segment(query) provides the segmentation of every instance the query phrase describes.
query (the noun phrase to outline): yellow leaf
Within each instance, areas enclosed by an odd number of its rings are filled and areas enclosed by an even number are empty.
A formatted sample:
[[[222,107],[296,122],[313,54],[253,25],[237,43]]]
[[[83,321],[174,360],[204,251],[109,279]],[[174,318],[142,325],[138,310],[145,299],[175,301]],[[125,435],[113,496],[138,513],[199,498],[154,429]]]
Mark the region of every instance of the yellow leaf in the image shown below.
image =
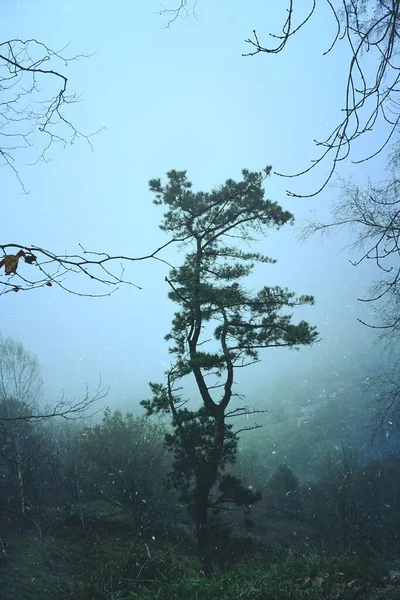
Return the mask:
[[[0,269],[3,265],[4,266],[6,275],[10,275],[16,273],[18,265],[18,262],[20,257],[25,255],[24,251],[20,250],[16,255],[4,255],[3,259],[0,262]]]

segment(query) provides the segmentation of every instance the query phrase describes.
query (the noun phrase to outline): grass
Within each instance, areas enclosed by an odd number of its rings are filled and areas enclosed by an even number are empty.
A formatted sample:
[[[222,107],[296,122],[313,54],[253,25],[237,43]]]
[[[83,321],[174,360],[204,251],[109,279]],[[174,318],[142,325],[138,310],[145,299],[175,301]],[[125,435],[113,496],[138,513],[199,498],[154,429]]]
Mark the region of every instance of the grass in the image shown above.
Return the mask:
[[[112,521],[108,524],[107,515],[101,514],[89,530],[84,531],[77,525],[61,519],[55,520],[51,534],[41,540],[35,532],[10,531],[2,534],[8,549],[8,566],[0,569],[0,599],[5,600],[27,600],[51,598],[55,600],[207,600],[214,597],[223,600],[400,600],[400,589],[385,579],[389,568],[397,570],[397,566],[350,551],[338,551],[316,550],[305,544],[291,545],[289,549],[273,551],[254,537],[231,546],[237,550],[236,565],[218,572],[212,580],[199,576],[197,559],[189,537],[181,543],[173,545],[153,540],[141,541],[133,544],[127,527]]]
[[[0,568],[0,600],[34,600],[49,598],[68,598],[73,587],[71,581],[84,581],[90,572],[100,569],[102,564],[111,564],[125,552],[129,537],[122,531],[118,533],[112,532],[98,536],[94,531],[84,532],[76,528],[58,528],[50,535],[45,535],[41,538],[36,530],[22,531],[18,529],[2,531],[2,536],[7,548],[7,565]]]
[[[31,600],[40,598],[40,595],[49,587],[50,583],[47,572],[41,568],[41,564],[40,545],[35,537],[19,534],[15,534],[11,540],[9,536],[2,536],[7,546],[7,566],[1,568],[0,573],[0,598],[3,600]]]
[[[211,580],[193,576],[173,582],[134,591],[128,596],[129,600],[207,600],[214,597],[220,600],[234,600],[238,599],[255,600],[353,600],[381,585],[387,569],[383,563],[367,561],[363,558],[352,553],[345,553],[333,555],[296,550],[275,557],[272,563],[257,566],[245,565],[234,568],[225,573],[221,573]],[[397,588],[398,598],[400,597],[400,590]]]

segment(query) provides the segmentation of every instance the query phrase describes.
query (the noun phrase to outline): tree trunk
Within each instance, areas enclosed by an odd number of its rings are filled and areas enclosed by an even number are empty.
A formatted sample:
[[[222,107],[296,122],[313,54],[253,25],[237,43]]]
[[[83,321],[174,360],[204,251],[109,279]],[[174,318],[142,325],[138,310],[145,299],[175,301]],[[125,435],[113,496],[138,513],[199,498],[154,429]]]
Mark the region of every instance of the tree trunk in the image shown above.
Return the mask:
[[[15,433],[13,429],[12,431],[14,438],[15,454],[17,482],[19,497],[21,513],[24,517],[26,513],[26,502],[24,486],[24,482],[22,468],[22,458],[20,449],[19,436],[19,432]]]
[[[1,538],[0,539],[0,566],[6,566],[7,564],[7,557],[5,545]]]
[[[210,543],[210,534],[208,516],[208,505],[209,487],[202,479],[198,478],[196,487],[195,498],[195,517],[197,538],[201,569],[206,577],[211,577],[213,574],[213,568]]]
[[[206,577],[212,577],[214,571],[212,559],[210,533],[210,527],[208,517],[209,497],[210,491],[216,480],[223,450],[225,425],[224,422],[224,413],[221,411],[219,415],[214,415],[215,421],[215,425],[213,445],[213,449],[206,462],[202,464],[196,475],[195,506],[195,515],[196,529],[201,569]]]
[[[82,525],[82,529],[85,530],[85,524],[82,506],[81,495],[81,491],[80,480],[79,476],[78,469],[79,468],[75,467],[76,483],[76,489],[79,508],[81,525]]]

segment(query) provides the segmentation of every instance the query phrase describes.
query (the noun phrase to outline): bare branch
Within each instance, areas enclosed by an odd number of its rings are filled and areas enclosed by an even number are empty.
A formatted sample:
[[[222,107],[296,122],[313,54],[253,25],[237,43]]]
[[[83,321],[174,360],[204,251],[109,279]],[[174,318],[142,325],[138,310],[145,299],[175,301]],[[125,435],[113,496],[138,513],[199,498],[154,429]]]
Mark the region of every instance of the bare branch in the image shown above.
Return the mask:
[[[81,138],[92,147],[91,138],[97,132],[86,134],[79,131],[67,117],[65,112],[68,105],[79,102],[78,94],[68,94],[68,79],[59,68],[68,66],[69,62],[87,58],[93,55],[78,55],[67,58],[64,54],[65,48],[57,52],[35,38],[24,40],[17,38],[0,43],[0,161],[13,171],[23,191],[28,193],[19,173],[18,162],[28,149],[38,148],[33,164],[42,161],[46,162],[50,148],[55,144],[61,144],[64,148]]]
[[[238,407],[240,408],[233,409],[233,410],[226,413],[225,412],[225,417],[228,418],[240,416],[247,416],[255,414],[264,414],[268,412],[268,410],[266,409],[249,409],[249,407]]]
[[[357,258],[351,262],[355,267],[368,260],[375,263],[379,274],[379,278],[371,289],[368,297],[359,297],[360,301],[373,304],[376,308],[378,319],[376,323],[367,323],[359,318],[360,322],[376,329],[400,329],[399,311],[400,307],[400,182],[394,171],[392,178],[375,184],[369,181],[367,185],[362,187],[340,180],[341,190],[341,196],[334,206],[331,221],[323,223],[316,221],[311,221],[303,232],[303,237],[317,232],[324,233],[333,229],[349,228],[354,240],[350,247],[358,254]]]
[[[236,436],[240,433],[244,431],[250,431],[255,429],[262,428],[262,425],[254,424],[256,425],[245,427],[244,427],[234,432],[235,437]]]
[[[124,278],[124,263],[127,263],[152,259],[162,262],[170,266],[168,262],[158,256],[160,252],[171,244],[180,240],[171,239],[149,254],[137,257],[133,257],[122,255],[111,255],[105,252],[87,251],[81,244],[82,254],[57,254],[47,249],[37,246],[27,246],[15,243],[0,244],[0,248],[3,252],[3,257],[0,261],[0,269],[4,267],[5,272],[0,274],[0,296],[10,292],[27,291],[47,286],[51,287],[55,285],[68,292],[79,296],[98,297],[108,296],[117,290],[120,285],[125,284],[141,289],[141,287]],[[66,276],[80,275],[111,289],[111,291],[104,293],[87,293],[75,290],[65,283]],[[119,273],[111,268],[117,263],[120,268]],[[23,260],[28,267],[21,266]],[[7,269],[7,264],[12,266]]]
[[[180,0],[179,4],[177,4],[175,8],[170,9],[162,5],[160,11],[156,14],[167,17],[167,21],[164,24],[164,28],[168,28],[176,21],[180,18],[185,18],[189,16],[189,12],[188,5],[189,4],[188,0]],[[197,4],[197,0],[193,0],[192,5],[192,10],[191,15],[197,19],[196,8]]]
[[[0,43],[0,166],[10,167],[16,177],[23,191],[28,193],[19,171],[19,162],[33,147],[38,150],[33,162],[46,161],[51,147],[55,144],[61,144],[63,148],[81,138],[91,146],[91,138],[94,134],[82,134],[65,115],[68,105],[80,101],[76,94],[68,94],[68,79],[62,70],[72,61],[88,58],[93,55],[79,55],[67,57],[65,53],[66,48],[56,51],[34,38],[25,40],[16,38]],[[3,254],[0,258],[0,295],[46,287],[57,286],[67,292],[81,296],[97,297],[108,296],[123,284],[141,288],[124,277],[124,265],[129,262],[153,259],[160,261],[159,253],[174,240],[170,241],[146,256],[136,257],[121,255],[112,256],[105,252],[88,251],[81,245],[82,254],[58,254],[41,246],[10,242],[0,244]],[[108,288],[106,292],[85,292],[77,290],[70,281],[74,276],[83,276],[104,288]]]
[[[322,149],[320,156],[312,162],[309,167],[295,174],[277,174],[284,177],[293,178],[306,174],[326,161],[330,161],[328,172],[319,188],[310,194],[298,194],[288,190],[288,195],[296,197],[313,197],[320,193],[330,181],[341,161],[350,156],[354,142],[374,129],[385,131],[384,140],[375,151],[361,159],[353,160],[354,164],[366,161],[380,153],[398,132],[400,120],[400,66],[398,62],[400,33],[400,0],[370,0],[366,2],[359,0],[325,0],[334,19],[336,31],[331,44],[324,55],[332,51],[340,42],[347,43],[351,54],[347,72],[347,83],[342,111],[344,115],[326,139],[314,142]],[[288,0],[287,16],[279,35],[269,34],[280,42],[274,48],[262,45],[256,32],[246,42],[252,46],[252,51],[243,56],[251,56],[262,53],[273,54],[281,52],[294,34],[311,22],[316,10],[316,0],[310,0],[311,5],[305,17],[295,22],[295,1]],[[299,1],[296,6],[304,7]]]
[[[374,413],[374,417],[372,425],[372,435],[374,439],[379,435],[390,436],[390,430],[396,431],[396,427],[400,426],[400,377],[399,362],[395,361],[390,368],[380,370],[379,374],[374,374],[367,382],[365,388],[365,392],[370,398],[370,405]]]

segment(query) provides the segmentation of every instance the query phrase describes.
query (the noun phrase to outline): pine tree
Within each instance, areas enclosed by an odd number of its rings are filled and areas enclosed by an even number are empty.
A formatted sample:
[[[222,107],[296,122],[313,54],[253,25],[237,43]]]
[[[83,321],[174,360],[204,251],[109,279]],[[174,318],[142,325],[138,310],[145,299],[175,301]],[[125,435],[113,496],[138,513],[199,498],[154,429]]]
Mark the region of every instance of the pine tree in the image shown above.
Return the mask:
[[[150,383],[152,399],[141,401],[148,413],[171,412],[173,429],[165,441],[174,453],[173,481],[192,510],[195,519],[198,545],[202,570],[208,577],[213,571],[210,540],[209,510],[225,503],[234,503],[247,508],[261,497],[259,493],[243,488],[237,478],[223,473],[226,465],[235,461],[237,446],[237,435],[226,421],[230,416],[246,414],[247,408],[229,406],[234,396],[234,374],[236,370],[258,362],[260,349],[275,347],[296,347],[312,344],[317,338],[317,331],[304,320],[294,325],[288,309],[315,302],[312,296],[298,296],[284,288],[265,286],[256,293],[249,292],[242,282],[252,271],[255,263],[272,264],[276,261],[255,252],[245,252],[242,245],[254,242],[254,236],[293,221],[293,215],[265,197],[263,183],[271,171],[270,166],[261,172],[242,171],[242,181],[236,182],[231,179],[209,193],[193,192],[185,171],[169,171],[167,184],[163,186],[160,179],[150,180],[150,189],[155,195],[154,203],[166,208],[160,228],[180,241],[187,252],[182,266],[172,269],[166,280],[170,288],[169,298],[180,306],[172,321],[172,328],[166,339],[171,342],[170,352],[174,357],[173,364],[166,374],[166,384]],[[194,376],[201,402],[198,410],[189,410],[182,395],[182,379],[189,375]]]

